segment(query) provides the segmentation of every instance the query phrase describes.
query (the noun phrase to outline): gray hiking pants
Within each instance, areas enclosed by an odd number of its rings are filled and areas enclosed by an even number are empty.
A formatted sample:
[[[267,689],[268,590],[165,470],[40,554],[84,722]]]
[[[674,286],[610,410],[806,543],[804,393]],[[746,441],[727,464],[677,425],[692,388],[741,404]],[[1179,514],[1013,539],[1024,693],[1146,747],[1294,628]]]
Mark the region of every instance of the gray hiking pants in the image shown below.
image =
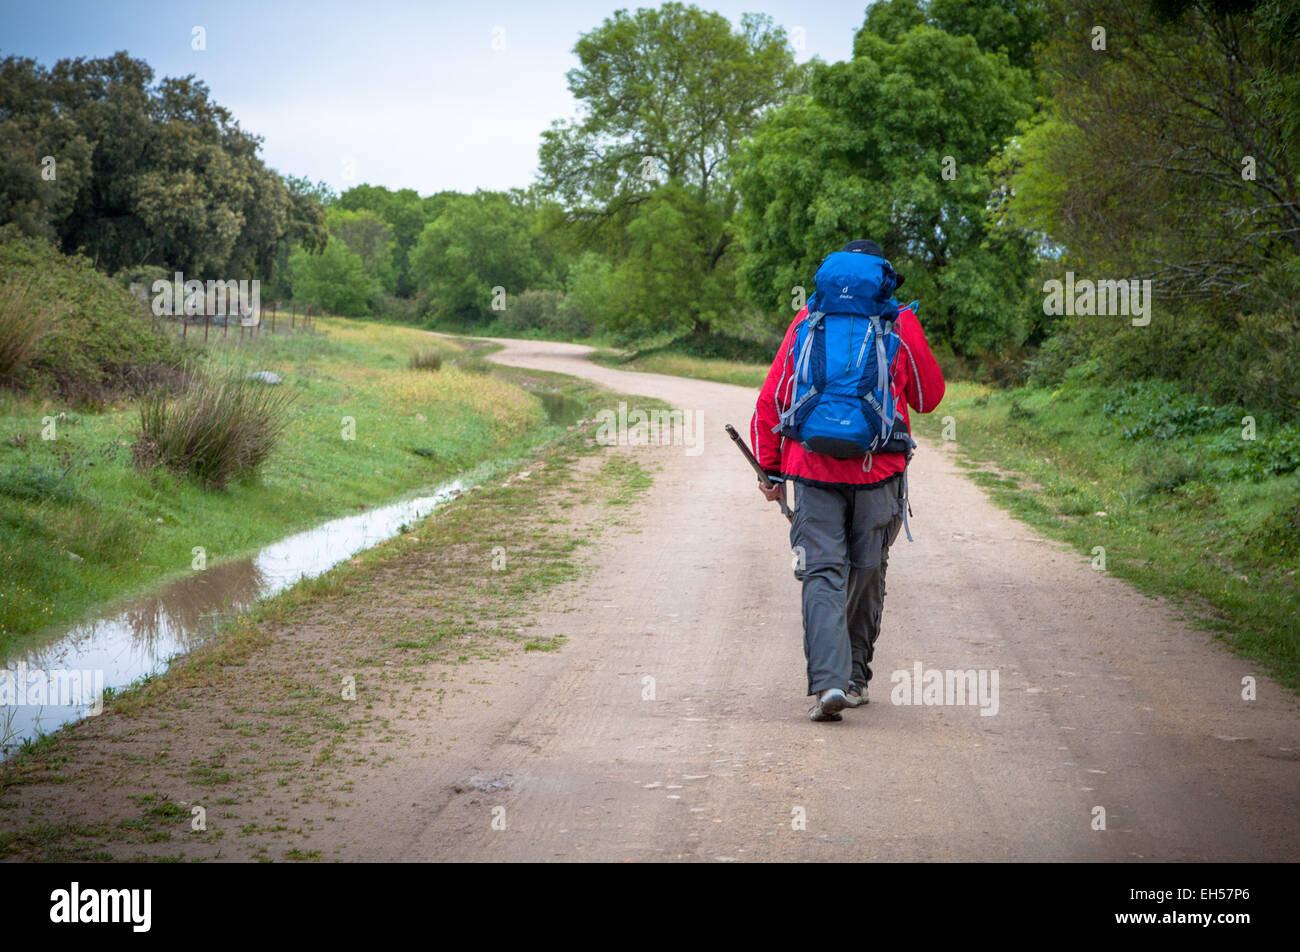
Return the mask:
[[[888,550],[900,531],[903,519],[903,485],[901,477],[880,485],[861,488],[824,488],[795,483],[796,513],[789,533],[795,557],[795,577],[802,581],[802,610],[809,695],[831,688],[846,688],[850,680],[863,687],[871,677],[870,663],[881,626]]]

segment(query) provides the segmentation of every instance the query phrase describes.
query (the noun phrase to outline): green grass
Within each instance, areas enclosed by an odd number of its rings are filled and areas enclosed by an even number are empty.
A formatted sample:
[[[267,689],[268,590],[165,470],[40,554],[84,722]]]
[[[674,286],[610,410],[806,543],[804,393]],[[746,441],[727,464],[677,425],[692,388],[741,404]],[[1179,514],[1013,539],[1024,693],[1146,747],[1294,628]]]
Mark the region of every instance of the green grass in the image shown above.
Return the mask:
[[[130,449],[140,425],[135,403],[122,403],[104,413],[79,413],[53,400],[6,395],[0,397],[0,651],[38,641],[40,633],[80,620],[91,607],[192,571],[195,547],[203,547],[208,566],[243,557],[287,534],[445,480],[488,459],[519,452],[552,430],[540,401],[500,373],[488,374],[482,358],[467,354],[463,345],[410,328],[322,317],[314,334],[268,334],[239,347],[213,343],[212,367],[240,372],[272,370],[296,397],[287,412],[287,431],[255,477],[214,492],[162,468],[142,471],[132,463]],[[411,353],[432,348],[448,359],[437,373],[407,369]]]
[[[972,463],[972,474],[997,502],[1047,535],[1066,541],[1091,560],[1104,548],[1106,570],[1152,595],[1162,596],[1188,608],[1195,619],[1243,656],[1263,665],[1294,691],[1300,688],[1300,470],[1293,469],[1294,424],[1260,417],[1255,441],[1243,440],[1240,408],[1206,407],[1166,384],[1144,383],[1109,392],[1082,388],[993,390],[978,384],[952,383],[937,413],[913,418],[920,434],[942,440],[946,424],[960,454]]]

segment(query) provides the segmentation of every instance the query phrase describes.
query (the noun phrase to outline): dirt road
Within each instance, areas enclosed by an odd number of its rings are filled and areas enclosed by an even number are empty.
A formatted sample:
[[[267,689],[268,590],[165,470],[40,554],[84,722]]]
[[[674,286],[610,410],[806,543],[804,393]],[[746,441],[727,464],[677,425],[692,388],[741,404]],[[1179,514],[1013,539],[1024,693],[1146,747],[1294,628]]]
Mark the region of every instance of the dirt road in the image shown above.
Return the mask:
[[[414,531],[237,630],[167,677],[71,728],[0,781],[0,859],[57,858],[212,860],[709,860],[1295,860],[1300,858],[1300,711],[1296,698],[1157,603],[1010,518],[959,472],[946,446],[921,445],[911,471],[915,542],[895,544],[871,704],[830,725],[809,723],[800,621],[785,520],[755,490],[753,477],[721,429],[726,421],[747,428],[754,394],[740,387],[599,368],[575,345],[506,341],[495,361],[590,378],[619,392],[659,398],[690,413],[689,445],[623,446],[521,463],[505,483],[470,494]],[[968,672],[986,691],[977,703],[890,703],[935,697],[891,682],[921,672]],[[510,582],[541,575],[585,533],[588,570],[530,590],[522,618]],[[500,546],[528,570],[499,576],[487,569],[488,547]],[[1245,677],[1256,677],[1256,700],[1242,699]]]
[[[798,602],[784,519],[754,491],[752,476],[720,429],[725,421],[747,426],[754,394],[732,386],[601,368],[586,361],[576,345],[502,340],[501,363],[583,376],[621,391],[657,397],[705,416],[703,452],[673,445],[644,450],[662,466],[631,530],[602,535],[592,576],[566,592],[564,609],[538,615],[539,632],[566,632],[570,640],[558,654],[482,664],[473,690],[447,702],[446,717],[428,724],[433,755],[390,765],[384,779],[356,791],[368,823],[349,824],[350,857],[411,860],[1294,860],[1300,857],[1300,713],[1295,698],[1179,619],[1173,610],[1092,569],[1088,561],[1040,537],[990,504],[940,447],[923,443],[912,468],[915,542],[895,544],[871,704],[830,725],[808,722]],[[890,704],[892,673],[916,667],[998,673],[997,713],[983,716],[978,706]],[[1257,700],[1242,700],[1242,678],[1257,677]]]

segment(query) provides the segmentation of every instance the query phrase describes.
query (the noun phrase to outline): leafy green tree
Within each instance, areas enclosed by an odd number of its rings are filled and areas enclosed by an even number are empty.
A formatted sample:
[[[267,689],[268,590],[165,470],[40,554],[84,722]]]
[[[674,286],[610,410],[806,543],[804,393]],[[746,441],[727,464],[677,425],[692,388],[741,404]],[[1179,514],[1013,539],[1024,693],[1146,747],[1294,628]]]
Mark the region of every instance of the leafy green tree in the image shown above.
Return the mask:
[[[288,242],[321,243],[324,227],[317,202],[315,211],[257,156],[261,140],[241,129],[228,111],[210,100],[207,87],[193,78],[165,78],[155,83],[153,71],[144,62],[120,53],[101,59],[64,59],[47,70],[34,61],[11,56],[0,62],[0,213],[30,233],[54,236],[65,252],[83,252],[107,272],[153,264],[200,277],[272,276],[279,248]],[[32,173],[44,169],[44,156],[54,159],[52,180]]]
[[[619,333],[642,333],[654,329],[688,328],[705,333],[724,316],[715,301],[702,304],[685,289],[728,283],[734,234],[728,223],[737,206],[731,160],[738,143],[753,130],[762,112],[785,99],[802,77],[783,32],[763,16],[746,15],[736,30],[725,17],[676,2],[655,9],[619,10],[579,40],[575,49],[580,65],[568,73],[569,90],[584,106],[581,118],[556,122],[543,136],[540,157],[540,188],[560,202],[588,246],[611,254],[620,280],[637,283],[618,289],[632,312],[619,314]]]
[[[994,186],[987,165],[1032,109],[1032,78],[1027,71],[1010,65],[1004,53],[982,52],[973,37],[953,35],[922,23],[889,40],[866,28],[858,33],[852,61],[815,66],[810,95],[798,97],[766,118],[736,161],[737,183],[744,203],[739,222],[746,249],[740,280],[750,300],[770,314],[779,308],[788,321],[800,287],[809,295],[814,271],[824,256],[855,237],[876,239],[908,281],[903,294],[922,299],[927,330],[967,353],[1020,343],[1030,331],[1030,316],[1024,308],[1033,252],[1029,238],[1017,232],[991,236],[988,215]]]
[[[286,186],[293,193],[312,201],[315,205],[326,208],[339,203],[339,197],[328,183],[321,181],[313,182],[306,177],[283,176],[283,180]]]
[[[1038,59],[1051,94],[1051,106],[1006,149],[998,171],[1008,220],[1038,233],[1058,277],[1068,269],[1089,277],[1151,279],[1156,302],[1150,325],[1136,332],[1125,323],[1086,317],[1062,317],[1034,363],[1037,380],[1055,385],[1071,370],[1098,384],[1158,378],[1177,380],[1210,399],[1295,415],[1295,364],[1300,361],[1300,313],[1300,106],[1300,7],[1270,0],[1164,0],[1135,4],[1109,0],[1052,4],[1052,29]]]
[[[562,307],[575,319],[593,327],[607,327],[616,323],[619,305],[615,293],[617,286],[613,279],[613,271],[608,259],[594,251],[587,251],[578,256],[569,271],[566,291]]]
[[[735,309],[735,272],[728,255],[712,261],[713,249],[706,240],[725,228],[718,205],[702,200],[698,193],[675,182],[657,189],[627,225],[626,255],[614,266],[611,276],[616,306],[607,309],[602,326],[619,340],[628,344],[661,336],[684,337],[725,322]]]
[[[326,223],[331,235],[343,241],[351,251],[359,256],[368,274],[377,288],[391,294],[396,291],[396,275],[393,264],[393,253],[394,243],[392,227],[373,211],[352,211],[335,207],[327,210]]]
[[[1045,0],[880,0],[868,7],[863,31],[894,42],[916,26],[927,25],[955,36],[971,35],[983,52],[1006,52],[1011,65],[1033,70],[1035,45],[1042,41],[1046,34],[1047,13]]]
[[[329,234],[325,226],[325,210],[337,197],[325,182],[312,183],[305,178],[283,176],[282,180],[287,191],[289,199],[287,224],[276,245],[274,267],[263,275],[263,298],[292,297],[292,284],[288,261],[291,251],[300,245],[308,251],[317,253],[324,250]]]
[[[296,248],[289,257],[289,269],[295,299],[308,302],[331,313],[349,316],[365,316],[368,312],[368,304],[377,292],[374,279],[367,273],[363,260],[340,239],[331,237],[322,253],[311,253],[301,247]]]
[[[338,207],[350,211],[367,211],[375,213],[391,227],[393,240],[392,263],[395,276],[395,292],[405,297],[415,293],[416,287],[409,274],[409,256],[425,226],[436,217],[447,197],[459,194],[454,192],[444,192],[422,199],[414,189],[389,190],[385,187],[363,184],[350,189],[339,196]]]
[[[520,193],[482,191],[449,199],[439,216],[424,228],[410,256],[409,271],[414,284],[425,297],[434,320],[456,323],[480,323],[491,319],[496,288],[504,288],[506,307],[510,297],[530,288],[554,287],[559,283],[556,275],[549,271],[541,240],[534,232],[538,216]]]
[[[1053,91],[1053,109],[1028,130],[1009,159],[1013,164],[1011,213],[1052,237],[1083,267],[1151,278],[1163,296],[1288,306],[1300,288],[1300,272],[1288,278],[1300,249],[1300,82],[1300,11],[1292,5],[1256,1],[1231,5],[1180,0],[1149,5],[1093,0],[1083,4],[1060,4],[1055,11],[1057,26],[1043,53],[1044,72]],[[1106,24],[1105,50],[1093,49],[1093,24]]]
[[[57,224],[68,216],[79,193],[90,180],[93,146],[82,133],[74,117],[48,101],[48,83],[33,61],[9,57],[0,63],[0,223],[15,223],[24,234],[58,240]]]

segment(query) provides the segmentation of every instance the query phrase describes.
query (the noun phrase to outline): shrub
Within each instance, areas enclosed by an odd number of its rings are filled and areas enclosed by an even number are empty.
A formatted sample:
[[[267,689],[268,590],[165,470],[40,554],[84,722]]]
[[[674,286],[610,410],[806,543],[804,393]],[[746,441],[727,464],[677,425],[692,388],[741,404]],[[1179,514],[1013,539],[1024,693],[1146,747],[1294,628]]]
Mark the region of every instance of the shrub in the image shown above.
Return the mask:
[[[1129,440],[1152,438],[1163,440],[1221,432],[1239,423],[1243,413],[1239,408],[1227,406],[1212,406],[1203,403],[1175,384],[1165,381],[1144,381],[1123,385],[1102,407],[1103,415],[1124,421],[1123,438]]]
[[[437,371],[442,367],[442,358],[439,352],[433,349],[425,349],[413,353],[409,360],[409,368],[415,370],[424,370]]]
[[[251,474],[268,456],[286,425],[286,411],[294,396],[288,391],[244,378],[241,372],[229,371],[220,375],[190,374],[180,394],[173,398],[157,392],[145,398],[140,408],[141,428],[132,455],[141,468],[162,465],[176,472],[191,475],[207,488],[224,488],[231,480]]]
[[[1160,495],[1171,494],[1189,483],[1203,483],[1212,477],[1204,460],[1197,457],[1188,457],[1169,455],[1147,455],[1139,463],[1137,469],[1143,478],[1140,487],[1140,492],[1147,495]]]
[[[1017,398],[1013,398],[1010,403],[1007,414],[1008,420],[1014,421],[1021,420],[1029,420],[1034,418],[1036,414],[1022,405]]]
[[[1213,359],[1206,359],[1198,369],[1212,395],[1221,400],[1232,401],[1254,408],[1294,415],[1300,404],[1300,378],[1295,369],[1300,363],[1300,319],[1284,313],[1261,313],[1237,316],[1224,351]]]
[[[1204,404],[1178,384],[1168,381],[1141,381],[1120,386],[1102,405],[1101,413],[1121,424],[1123,440],[1191,440],[1201,458],[1223,461],[1218,471],[1227,478],[1257,481],[1294,472],[1300,468],[1300,427],[1270,415],[1260,417],[1256,439],[1246,439],[1242,437],[1243,419],[1247,414],[1240,406],[1219,406]],[[1190,473],[1187,479],[1200,478],[1200,473]]]
[[[781,338],[763,338],[741,337],[728,333],[713,331],[706,332],[696,329],[656,347],[651,347],[640,352],[647,355],[658,349],[681,352],[698,358],[770,364],[781,343]]]
[[[1256,413],[1294,414],[1300,402],[1300,376],[1293,371],[1300,359],[1300,320],[1287,312],[1232,314],[1220,309],[1170,304],[1154,312],[1150,326],[1133,328],[1123,319],[1103,317],[1066,318],[1030,362],[1031,383],[1053,388],[1072,378],[1103,385],[1149,380],[1175,381],[1211,402],[1249,406]]]
[[[591,324],[562,291],[546,289],[529,289],[510,300],[498,319],[497,326],[501,333],[516,335],[534,335],[557,339],[572,339],[588,336],[592,329]]]
[[[562,339],[575,339],[588,337],[592,334],[594,327],[577,308],[569,307],[567,297],[562,297],[553,320],[545,329],[547,336]]]
[[[1230,476],[1259,481],[1275,476],[1283,476],[1300,469],[1300,430],[1293,426],[1282,426],[1270,435],[1260,437],[1253,441],[1241,440],[1235,441],[1244,447],[1244,451],[1236,455],[1228,470]]]
[[[109,278],[97,272],[85,257],[63,255],[48,241],[19,235],[12,225],[0,229],[0,282],[26,288],[29,297],[50,321],[18,382],[23,387],[48,391],[82,405],[98,405],[117,395],[140,393],[176,375],[181,355],[174,341],[157,329],[148,308]]]
[[[969,380],[975,376],[968,361],[964,356],[956,354],[949,342],[936,340],[931,345],[932,352],[946,381]]]
[[[507,302],[507,306],[498,318],[497,326],[504,333],[520,334],[539,330],[553,322],[557,313],[562,296],[561,292],[534,290],[527,290]]]
[[[368,311],[367,303],[376,291],[376,284],[367,273],[361,258],[353,252],[339,239],[331,237],[323,251],[317,254],[311,253],[299,246],[289,256],[288,269],[295,297],[330,313],[348,316],[365,316]]]
[[[138,266],[121,269],[113,277],[118,284],[129,291],[134,285],[137,295],[143,294],[145,300],[153,297],[153,287],[156,281],[162,280],[171,283],[174,278],[174,270],[160,266],[150,265],[138,265]]]
[[[420,317],[417,303],[414,299],[400,297],[386,293],[379,293],[372,302],[371,309],[371,315],[377,318],[405,323],[416,323]]]
[[[1023,346],[999,351],[988,351],[980,354],[978,368],[975,376],[977,380],[1001,388],[1011,388],[1023,386],[1027,383],[1030,375],[1032,358],[1028,356],[1029,350]]]
[[[455,367],[463,372],[486,375],[491,373],[492,365],[486,358],[478,354],[470,353],[457,358],[454,362]]]
[[[566,319],[580,322],[590,328],[603,328],[610,323],[619,306],[613,283],[613,271],[609,261],[591,250],[582,254],[570,269],[564,303]]]

